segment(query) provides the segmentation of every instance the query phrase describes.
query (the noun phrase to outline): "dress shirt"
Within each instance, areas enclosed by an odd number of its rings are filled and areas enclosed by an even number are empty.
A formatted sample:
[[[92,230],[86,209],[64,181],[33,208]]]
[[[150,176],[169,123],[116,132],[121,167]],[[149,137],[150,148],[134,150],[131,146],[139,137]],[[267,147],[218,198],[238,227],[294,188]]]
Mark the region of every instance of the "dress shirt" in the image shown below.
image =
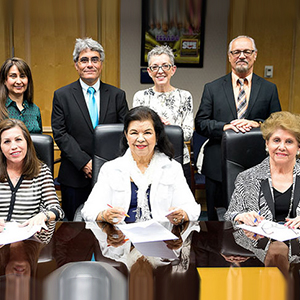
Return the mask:
[[[241,79],[244,79],[244,88],[246,95],[247,105],[248,107],[250,96],[251,90],[252,74],[254,73],[251,73],[251,74],[244,78]],[[232,73],[232,83],[234,94],[236,105],[237,108],[237,101],[240,89],[240,85],[238,82],[239,78],[240,79],[236,74]]]
[[[92,86],[90,86],[85,83],[80,79],[80,81],[79,79],[83,92],[84,96],[87,106],[88,107],[89,107],[88,102],[89,104],[89,96],[88,89],[89,87],[93,87],[95,90],[94,96],[95,98],[98,111],[98,114],[99,118],[97,119],[100,119],[100,80],[99,80]]]

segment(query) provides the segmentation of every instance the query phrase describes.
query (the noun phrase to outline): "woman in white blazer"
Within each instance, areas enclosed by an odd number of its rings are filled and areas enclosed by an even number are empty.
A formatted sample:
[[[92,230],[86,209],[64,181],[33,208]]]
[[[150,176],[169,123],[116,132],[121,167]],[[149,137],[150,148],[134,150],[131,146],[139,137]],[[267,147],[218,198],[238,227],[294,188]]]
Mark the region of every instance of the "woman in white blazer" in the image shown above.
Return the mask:
[[[182,166],[173,159],[173,149],[165,133],[163,124],[158,115],[151,108],[139,106],[131,109],[125,117],[124,126],[123,149],[124,155],[103,165],[99,174],[98,180],[82,210],[83,219],[90,221],[102,221],[116,224],[122,221],[129,222],[145,221],[152,218],[159,221],[168,219],[173,224],[177,225],[189,220],[193,221],[198,220],[200,213],[200,205],[196,203],[184,176]]]

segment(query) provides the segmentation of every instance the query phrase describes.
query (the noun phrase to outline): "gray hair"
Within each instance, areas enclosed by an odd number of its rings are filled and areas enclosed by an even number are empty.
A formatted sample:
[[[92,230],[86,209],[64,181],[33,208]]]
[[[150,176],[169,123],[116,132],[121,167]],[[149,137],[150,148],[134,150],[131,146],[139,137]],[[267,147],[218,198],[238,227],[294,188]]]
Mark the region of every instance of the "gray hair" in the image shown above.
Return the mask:
[[[248,36],[244,35],[241,35],[237,37],[232,40],[229,44],[228,50],[228,54],[229,54],[232,48],[232,43],[236,40],[241,38],[245,38],[250,40],[252,42],[252,46],[256,53],[257,51],[257,50],[254,39]]]
[[[160,45],[156,45],[152,50],[148,52],[147,60],[149,65],[150,60],[152,57],[153,56],[158,56],[164,54],[168,55],[169,57],[169,59],[172,65],[174,65],[174,55],[172,50],[169,46],[165,45],[159,46]]]
[[[98,52],[100,56],[100,60],[103,62],[105,57],[104,50],[100,43],[99,43],[91,38],[86,38],[82,39],[77,37],[73,53],[73,61],[76,62],[78,61],[79,56],[81,52],[87,49],[89,49],[92,51],[96,51]]]

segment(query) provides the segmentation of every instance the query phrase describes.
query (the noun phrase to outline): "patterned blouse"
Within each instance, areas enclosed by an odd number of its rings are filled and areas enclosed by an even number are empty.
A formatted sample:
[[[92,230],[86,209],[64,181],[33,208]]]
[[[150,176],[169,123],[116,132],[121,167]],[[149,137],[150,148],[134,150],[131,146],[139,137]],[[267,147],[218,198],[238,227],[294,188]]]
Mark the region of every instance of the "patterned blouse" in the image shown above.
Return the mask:
[[[20,111],[16,104],[17,103],[9,98],[7,98],[6,103],[6,107],[8,112],[9,118],[17,119],[23,121],[30,133],[42,133],[42,124],[41,115],[39,107],[34,104],[35,103],[30,103],[26,100],[23,101],[23,107],[22,111]]]
[[[183,130],[184,136],[184,141],[188,141],[192,138],[194,121],[193,118],[193,101],[191,93],[187,91],[179,89],[176,89],[173,91],[165,93],[155,92],[152,86],[151,88],[144,90],[139,91],[135,93],[133,100],[133,107],[140,106],[147,106],[154,110],[161,117],[169,121],[171,125],[176,125],[180,126]],[[185,143],[184,145],[184,157],[183,161],[185,165],[190,162],[190,158],[188,149]]]

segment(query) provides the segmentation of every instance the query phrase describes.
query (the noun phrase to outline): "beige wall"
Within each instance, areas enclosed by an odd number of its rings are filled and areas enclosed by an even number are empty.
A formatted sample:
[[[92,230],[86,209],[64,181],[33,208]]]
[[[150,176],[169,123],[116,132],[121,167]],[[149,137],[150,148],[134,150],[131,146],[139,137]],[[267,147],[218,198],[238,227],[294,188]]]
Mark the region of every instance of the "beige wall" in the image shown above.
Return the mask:
[[[238,35],[245,34],[254,38],[258,49],[258,53],[257,60],[255,64],[254,72],[261,76],[264,76],[264,67],[271,64],[274,68],[274,74],[273,78],[268,80],[276,84],[278,88],[279,96],[283,110],[288,110],[295,113],[300,113],[300,105],[299,100],[300,90],[299,85],[300,73],[300,69],[299,65],[300,61],[300,25],[299,21],[300,6],[298,0],[289,0],[286,2],[270,0],[231,0],[231,8],[229,22],[228,39],[230,40]]]

